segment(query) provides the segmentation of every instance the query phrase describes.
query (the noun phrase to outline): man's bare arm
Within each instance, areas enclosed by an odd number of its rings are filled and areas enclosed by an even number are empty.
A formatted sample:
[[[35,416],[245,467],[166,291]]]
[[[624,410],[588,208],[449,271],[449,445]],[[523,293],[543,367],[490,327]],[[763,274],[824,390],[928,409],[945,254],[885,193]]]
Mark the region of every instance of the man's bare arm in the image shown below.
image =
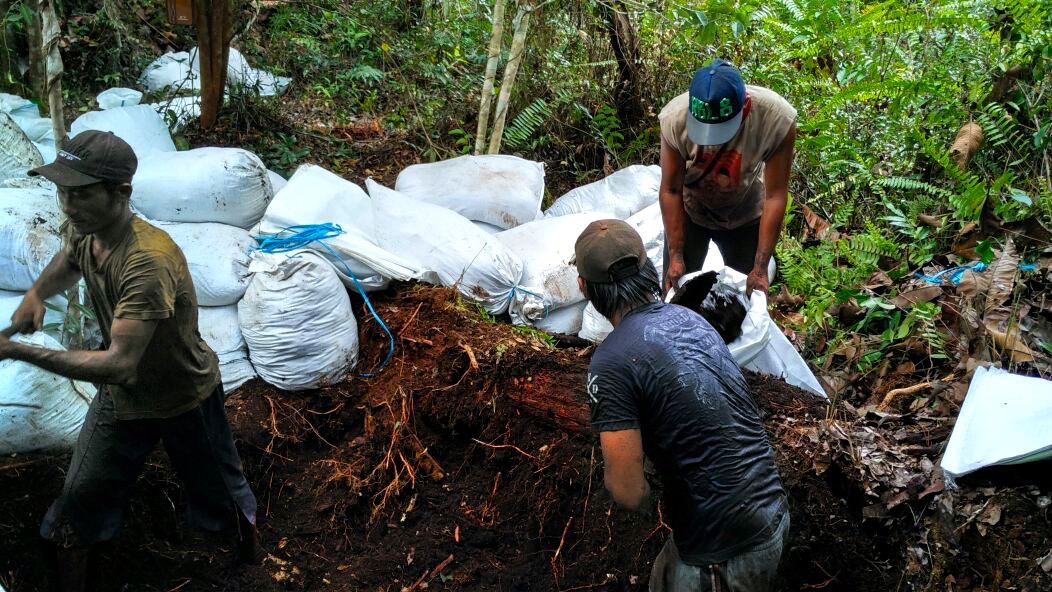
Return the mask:
[[[42,272],[40,276],[23,297],[22,301],[10,319],[11,325],[18,333],[31,333],[37,330],[42,326],[45,310],[44,301],[51,297],[60,293],[74,285],[82,276],[81,271],[74,263],[67,249],[63,249],[56,254]]]
[[[784,218],[788,200],[788,183],[792,164],[795,139],[797,131],[795,125],[790,129],[774,154],[765,164],[764,177],[765,196],[761,215],[757,248],[752,271],[749,275],[747,286],[750,293],[754,289],[767,290],[769,282],[767,275],[767,267],[776,245]]]
[[[650,487],[644,476],[644,454],[642,449],[640,429],[605,431],[600,433],[600,441],[604,464],[604,479],[606,488],[619,506],[633,510],[642,508],[649,497]]]
[[[103,351],[64,351],[41,348],[11,341],[0,335],[0,360],[7,359],[19,360],[71,379],[104,384],[128,385],[136,382],[138,365],[156,329],[157,321],[144,321],[124,319],[115,319],[111,327],[111,343],[109,348]]]
[[[661,177],[659,192],[659,200],[665,234],[665,239],[669,252],[669,269],[664,270],[666,291],[685,271],[683,259],[685,215],[682,196],[685,171],[685,162],[679,152],[662,138],[660,155]]]

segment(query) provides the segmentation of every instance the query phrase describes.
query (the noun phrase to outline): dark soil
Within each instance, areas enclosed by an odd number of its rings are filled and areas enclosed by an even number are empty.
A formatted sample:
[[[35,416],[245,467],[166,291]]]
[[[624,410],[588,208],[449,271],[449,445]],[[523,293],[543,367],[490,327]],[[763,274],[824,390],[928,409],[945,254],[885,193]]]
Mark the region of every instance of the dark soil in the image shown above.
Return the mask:
[[[392,363],[376,379],[351,378],[334,388],[287,394],[255,380],[229,397],[228,410],[248,477],[259,499],[263,542],[271,555],[261,568],[235,565],[229,540],[192,534],[181,519],[180,489],[161,452],[155,454],[137,487],[123,533],[101,549],[93,591],[304,590],[587,590],[610,591],[647,590],[650,564],[668,534],[659,509],[644,515],[618,510],[603,489],[601,459],[595,438],[588,430],[583,380],[589,349],[553,349],[535,337],[482,319],[446,289],[404,287],[378,298],[377,309],[399,339]],[[1030,485],[1018,485],[1018,504],[1005,503],[1001,525],[982,537],[972,528],[960,529],[968,554],[939,550],[935,535],[925,562],[909,562],[917,528],[911,512],[931,515],[934,502],[906,508],[892,518],[863,520],[864,493],[845,465],[817,466],[808,429],[827,416],[826,402],[772,378],[748,377],[764,414],[792,509],[791,540],[783,562],[782,590],[884,591],[897,589],[966,590],[994,590],[990,582],[1026,582],[1025,576],[1040,577],[1040,568],[1010,561],[1011,550],[1052,540],[1048,520],[1035,517]],[[48,504],[59,491],[69,456],[23,455],[0,460],[0,580],[9,592],[48,590],[52,583],[51,555],[35,533]],[[385,353],[377,323],[362,315],[363,348],[360,372],[374,369]]]

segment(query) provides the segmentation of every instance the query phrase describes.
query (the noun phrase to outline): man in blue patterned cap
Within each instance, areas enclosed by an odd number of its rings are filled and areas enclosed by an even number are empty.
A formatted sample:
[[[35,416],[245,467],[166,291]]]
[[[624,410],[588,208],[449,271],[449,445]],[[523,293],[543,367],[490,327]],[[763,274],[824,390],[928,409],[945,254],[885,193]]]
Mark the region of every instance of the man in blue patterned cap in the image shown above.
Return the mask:
[[[661,130],[661,170],[660,200],[665,232],[663,290],[674,287],[684,274],[701,269],[711,240],[717,244],[727,265],[748,275],[747,292],[769,289],[768,269],[787,206],[788,182],[796,133],[796,111],[785,99],[770,89],[744,84],[738,70],[728,62],[718,59],[696,71],[689,91],[670,101],[659,114]]]

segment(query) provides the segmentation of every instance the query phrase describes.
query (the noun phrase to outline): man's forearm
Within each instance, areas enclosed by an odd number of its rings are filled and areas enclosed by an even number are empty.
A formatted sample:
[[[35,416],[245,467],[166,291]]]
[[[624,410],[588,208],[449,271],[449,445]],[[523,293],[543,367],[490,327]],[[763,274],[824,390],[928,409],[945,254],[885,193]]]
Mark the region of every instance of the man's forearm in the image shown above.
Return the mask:
[[[766,272],[770,260],[774,252],[784,218],[787,204],[787,196],[783,194],[769,196],[765,199],[759,225],[759,233],[756,253],[754,261],[754,269]]]
[[[42,272],[40,276],[34,283],[28,292],[33,294],[42,301],[58,294],[73,286],[81,278],[82,272],[71,264],[65,251],[60,251],[49,263]]]
[[[68,351],[47,349],[14,342],[6,342],[3,346],[3,354],[0,359],[7,358],[28,363],[58,375],[77,380],[101,384],[127,384],[134,379],[135,370],[122,363],[107,351]]]
[[[685,212],[681,195],[673,192],[661,192],[659,196],[660,207],[665,234],[665,240],[670,257],[682,256],[684,243]]]

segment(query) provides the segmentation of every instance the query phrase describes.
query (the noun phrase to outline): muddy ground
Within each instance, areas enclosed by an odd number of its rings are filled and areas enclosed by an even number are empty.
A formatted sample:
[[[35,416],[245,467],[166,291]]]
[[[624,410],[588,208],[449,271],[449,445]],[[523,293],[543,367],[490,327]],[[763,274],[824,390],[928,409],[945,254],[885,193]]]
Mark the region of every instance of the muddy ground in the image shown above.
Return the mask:
[[[354,377],[335,387],[306,393],[284,393],[255,380],[231,395],[227,406],[247,474],[259,498],[261,534],[271,557],[260,567],[236,566],[229,541],[193,533],[182,522],[180,490],[162,452],[155,453],[137,487],[123,533],[100,551],[94,591],[458,590],[619,591],[646,590],[650,563],[668,535],[659,507],[642,515],[617,510],[603,489],[601,460],[594,436],[587,430],[587,404],[581,381],[591,352],[588,348],[553,348],[536,337],[483,319],[447,290],[407,286],[380,297],[377,308],[397,336],[399,347],[392,363],[376,378]],[[1052,581],[1036,561],[1052,549],[1049,465],[982,476],[952,494],[918,481],[892,500],[859,469],[857,448],[830,444],[829,427],[871,429],[865,419],[770,378],[748,377],[763,411],[792,509],[791,540],[783,562],[781,590],[874,591],[903,590],[1051,590]],[[35,533],[49,502],[59,490],[69,455],[35,454],[0,459],[0,581],[9,592],[51,590],[52,558]],[[902,416],[880,417],[881,426],[925,458],[936,453],[949,428]],[[363,334],[361,372],[374,368],[385,352],[379,330],[373,320],[359,316]]]

